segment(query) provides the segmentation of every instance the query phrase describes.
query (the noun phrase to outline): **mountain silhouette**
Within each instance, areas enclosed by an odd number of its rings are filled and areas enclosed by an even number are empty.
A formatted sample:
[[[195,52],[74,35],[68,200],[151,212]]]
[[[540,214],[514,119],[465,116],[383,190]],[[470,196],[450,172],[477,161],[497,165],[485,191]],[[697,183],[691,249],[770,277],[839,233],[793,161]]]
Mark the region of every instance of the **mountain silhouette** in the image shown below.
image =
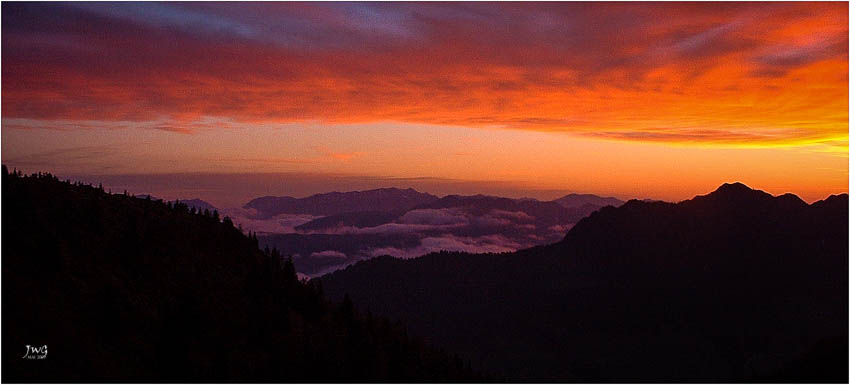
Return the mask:
[[[527,214],[528,222],[533,222],[539,227],[544,228],[550,226],[572,224],[599,208],[592,205],[583,205],[579,207],[567,208],[553,202],[546,202],[530,199],[517,200],[508,198],[480,195],[470,196],[451,195],[425,203],[420,204],[405,210],[385,211],[348,212],[322,217],[296,227],[299,231],[319,231],[344,226],[363,228],[388,224],[403,218],[405,214],[418,210],[432,210],[457,209],[473,217],[483,217],[494,212],[501,213],[522,213]]]
[[[616,198],[610,197],[603,197],[591,194],[579,194],[571,193],[553,201],[567,208],[576,208],[587,205],[591,205],[599,207],[612,206],[617,207],[623,204],[624,202]]]
[[[354,227],[361,228],[372,227],[391,222],[402,214],[398,212],[372,211],[365,211],[363,212],[349,212],[331,215],[319,218],[295,227],[296,230],[303,231],[319,231],[341,227]]]
[[[460,360],[408,336],[403,325],[355,308],[349,299],[334,303],[325,300],[321,286],[298,281],[291,260],[282,258],[277,250],[259,250],[256,237],[239,232],[228,218],[180,204],[106,193],[100,188],[60,181],[48,173],[25,176],[2,167],[2,225],[3,382],[460,382],[485,380]],[[44,360],[23,359],[26,345],[49,346]]]
[[[589,204],[568,209],[554,202],[545,202],[532,199],[514,199],[481,195],[470,196],[450,195],[402,210],[349,212],[321,217],[295,227],[296,234],[264,234],[259,237],[261,245],[268,245],[294,257],[295,265],[299,272],[313,276],[349,265],[359,260],[371,258],[382,252],[391,252],[398,256],[420,256],[429,252],[448,249],[458,251],[509,251],[558,241],[564,237],[562,232],[600,207]]]
[[[837,195],[809,205],[790,193],[776,197],[738,183],[724,185],[711,193],[678,203],[629,201],[619,207],[604,207],[578,222],[559,243],[500,254],[435,253],[406,261],[385,256],[362,262],[320,278],[327,293],[337,298],[347,293],[354,302],[379,314],[405,320],[413,332],[472,359],[475,365],[516,381],[653,382],[684,381],[717,382],[762,381],[847,382],[848,365],[848,214],[847,194]]]
[[[372,211],[391,212],[405,210],[437,199],[437,197],[426,193],[421,193],[410,188],[404,190],[396,188],[383,188],[363,191],[336,192],[317,194],[304,198],[266,196],[254,199],[245,204],[244,208],[256,209],[256,218],[269,218],[281,214],[307,214],[323,216],[334,215],[353,212],[365,212]]]

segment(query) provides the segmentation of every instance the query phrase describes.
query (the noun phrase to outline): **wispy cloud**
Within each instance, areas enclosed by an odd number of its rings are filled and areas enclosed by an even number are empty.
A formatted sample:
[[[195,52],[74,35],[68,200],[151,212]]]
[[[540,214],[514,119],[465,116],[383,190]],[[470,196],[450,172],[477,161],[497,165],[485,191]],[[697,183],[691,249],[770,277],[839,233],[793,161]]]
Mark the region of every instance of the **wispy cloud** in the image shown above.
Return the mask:
[[[364,152],[355,151],[353,152],[346,152],[334,151],[326,147],[320,147],[322,146],[316,148],[317,151],[323,154],[327,158],[339,161],[348,161],[357,157],[359,157],[365,154]]]
[[[18,156],[4,160],[4,164],[34,171],[38,170],[49,169],[57,164],[66,164],[85,165],[103,172],[108,172],[110,169],[109,162],[103,162],[107,159],[113,161],[120,158],[121,152],[119,148],[107,146],[78,146],[74,147],[67,147]]]
[[[763,145],[786,145],[847,138],[847,7],[840,3],[665,3],[538,3],[510,4],[363,3],[207,4],[170,3],[46,4],[13,3],[3,6],[3,128],[94,129],[98,128],[157,129],[181,133],[308,121],[339,123],[399,122],[563,132],[623,140],[706,144],[746,142]],[[325,155],[341,161],[357,158],[361,153],[336,150]]]

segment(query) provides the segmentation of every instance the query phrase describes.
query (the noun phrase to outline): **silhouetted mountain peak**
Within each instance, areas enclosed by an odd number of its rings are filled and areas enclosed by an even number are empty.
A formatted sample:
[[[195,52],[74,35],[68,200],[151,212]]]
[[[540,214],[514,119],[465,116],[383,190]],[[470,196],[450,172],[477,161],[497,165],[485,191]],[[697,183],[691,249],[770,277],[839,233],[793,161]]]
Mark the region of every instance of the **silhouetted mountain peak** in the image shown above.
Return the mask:
[[[690,200],[691,202],[710,201],[738,202],[758,200],[766,200],[774,197],[773,196],[763,191],[750,188],[746,185],[740,182],[736,182],[732,183],[725,183],[709,194],[697,196]]]
[[[746,191],[749,190],[753,190],[753,189],[741,182],[732,182],[730,183],[728,182],[723,184],[717,189],[719,190],[730,189]]]
[[[718,208],[744,210],[753,209],[760,206],[762,209],[773,208],[770,210],[784,210],[801,209],[809,205],[796,195],[789,193],[775,196],[761,190],[753,189],[739,182],[734,183],[726,183],[722,185],[717,189],[709,194],[695,197],[690,200],[681,202],[686,205],[702,205],[707,204],[711,207]]]
[[[788,204],[801,205],[807,205],[807,203],[801,199],[801,198],[794,194],[790,193],[786,193],[775,197],[780,201]]]
[[[713,239],[718,239],[727,233],[742,234],[757,234],[764,231],[764,223],[776,224],[785,223],[790,227],[790,223],[810,220],[813,215],[830,215],[847,211],[847,194],[836,195],[810,205],[795,195],[790,193],[774,196],[764,191],[753,189],[739,182],[724,184],[711,193],[677,203],[657,202],[647,202],[633,199],[618,208],[611,207],[603,208],[574,225],[565,237],[564,242],[581,239],[599,242],[597,248],[607,244],[602,240],[611,240],[615,233],[630,234],[636,239],[651,239],[657,231],[682,232],[685,227],[699,223],[700,227],[715,226],[724,230],[714,235]],[[698,231],[691,229],[696,233],[705,234],[705,230]],[[787,229],[783,227],[783,231],[796,232]],[[745,244],[740,247],[751,247]]]
[[[731,183],[724,183],[713,192],[708,195],[715,194],[743,194],[750,193],[756,191],[748,186],[740,182],[735,182]]]

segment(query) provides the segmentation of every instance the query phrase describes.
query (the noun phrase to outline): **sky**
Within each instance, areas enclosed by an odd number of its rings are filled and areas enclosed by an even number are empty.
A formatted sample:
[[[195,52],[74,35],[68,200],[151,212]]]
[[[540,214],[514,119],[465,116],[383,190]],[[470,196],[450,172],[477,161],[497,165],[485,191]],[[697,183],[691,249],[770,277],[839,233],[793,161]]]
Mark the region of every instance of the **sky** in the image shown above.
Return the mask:
[[[292,195],[356,186],[436,181],[446,185],[487,192],[511,190],[513,195],[549,196],[556,190],[676,201],[711,191],[724,182],[740,181],[775,194],[792,192],[811,202],[848,189],[848,3],[840,3],[244,3],[2,3],[2,162],[14,168],[93,178],[153,178],[153,174],[218,175],[222,186],[228,186],[228,175],[262,174],[277,180],[271,190],[286,192],[287,178],[306,175],[318,181]],[[170,190],[180,189],[181,177],[171,177]],[[340,185],[340,177],[362,181]]]

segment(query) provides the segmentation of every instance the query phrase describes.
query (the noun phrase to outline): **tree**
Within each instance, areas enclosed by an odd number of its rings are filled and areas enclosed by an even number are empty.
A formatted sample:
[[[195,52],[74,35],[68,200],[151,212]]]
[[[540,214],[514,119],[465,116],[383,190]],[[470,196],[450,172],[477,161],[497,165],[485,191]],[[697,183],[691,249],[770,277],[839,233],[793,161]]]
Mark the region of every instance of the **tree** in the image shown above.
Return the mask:
[[[354,320],[355,316],[353,304],[347,292],[346,293],[340,306],[340,311],[343,319],[346,323],[350,323]]]
[[[284,280],[288,282],[293,282],[297,281],[297,277],[296,272],[293,261],[291,256],[287,256],[284,261],[282,269]]]

